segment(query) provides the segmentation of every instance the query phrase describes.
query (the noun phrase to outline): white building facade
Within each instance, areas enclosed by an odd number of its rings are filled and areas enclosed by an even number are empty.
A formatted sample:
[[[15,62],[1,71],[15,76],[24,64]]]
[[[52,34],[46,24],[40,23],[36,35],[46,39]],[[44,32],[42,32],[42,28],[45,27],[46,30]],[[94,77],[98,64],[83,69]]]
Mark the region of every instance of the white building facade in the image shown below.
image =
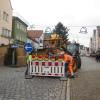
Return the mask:
[[[100,51],[100,26],[97,26],[96,30],[93,30],[93,35],[90,40],[90,53],[96,53],[99,49]]]
[[[32,43],[32,44],[34,48],[34,49],[38,50],[36,49],[43,49],[43,45],[44,35],[43,30],[28,30],[28,37],[29,39],[26,41]]]
[[[42,35],[38,38],[35,38],[35,41],[37,42],[32,41],[32,43],[35,49],[43,49],[43,44],[44,34],[40,34]]]
[[[96,38],[97,36],[96,41],[96,51],[99,50],[100,50],[100,26],[97,26],[97,31]]]

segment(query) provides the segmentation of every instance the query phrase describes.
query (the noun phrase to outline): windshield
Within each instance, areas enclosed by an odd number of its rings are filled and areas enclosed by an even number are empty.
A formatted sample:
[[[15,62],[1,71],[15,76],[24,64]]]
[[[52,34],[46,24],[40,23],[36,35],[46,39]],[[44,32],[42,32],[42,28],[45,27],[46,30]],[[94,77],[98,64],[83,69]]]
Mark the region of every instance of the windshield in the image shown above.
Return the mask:
[[[79,51],[79,46],[75,44],[71,44],[67,45],[67,50],[71,53],[73,54],[77,52],[75,51]]]

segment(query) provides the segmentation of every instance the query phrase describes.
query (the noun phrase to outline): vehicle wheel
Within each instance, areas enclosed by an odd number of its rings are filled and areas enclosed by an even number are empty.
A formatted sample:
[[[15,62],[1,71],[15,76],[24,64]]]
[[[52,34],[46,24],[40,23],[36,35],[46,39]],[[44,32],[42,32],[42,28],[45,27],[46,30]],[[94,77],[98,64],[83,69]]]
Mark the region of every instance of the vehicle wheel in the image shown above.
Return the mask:
[[[77,63],[78,62],[74,61],[73,68],[73,72],[76,72],[77,70]]]
[[[77,56],[77,66],[79,70],[81,67],[81,60],[80,56]]]

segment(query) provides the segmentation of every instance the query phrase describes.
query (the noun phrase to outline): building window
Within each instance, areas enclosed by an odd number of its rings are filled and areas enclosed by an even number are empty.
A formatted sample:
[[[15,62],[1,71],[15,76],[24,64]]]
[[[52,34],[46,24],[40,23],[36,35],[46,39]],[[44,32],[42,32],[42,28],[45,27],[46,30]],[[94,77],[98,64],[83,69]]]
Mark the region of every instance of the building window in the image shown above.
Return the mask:
[[[20,24],[21,23],[17,22],[17,29],[20,29]]]
[[[24,31],[25,33],[27,29],[24,25]]]
[[[6,29],[7,28],[2,28],[2,36],[7,37],[11,37],[11,33],[10,30]]]
[[[17,34],[16,36],[16,40],[19,40],[19,36]]]
[[[3,12],[3,20],[8,22],[8,17],[9,15],[5,12]]]
[[[26,32],[26,28],[22,23],[20,26],[20,30],[23,30],[21,31]]]
[[[24,33],[24,25],[22,25],[22,30]]]

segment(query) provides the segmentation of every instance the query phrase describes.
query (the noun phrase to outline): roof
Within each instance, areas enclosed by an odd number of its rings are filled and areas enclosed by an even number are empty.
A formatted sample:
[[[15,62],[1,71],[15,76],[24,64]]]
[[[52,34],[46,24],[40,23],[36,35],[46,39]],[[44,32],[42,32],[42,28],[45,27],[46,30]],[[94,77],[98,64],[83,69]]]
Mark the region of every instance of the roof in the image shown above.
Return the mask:
[[[13,19],[19,21],[20,22],[27,27],[28,27],[28,25],[18,17],[14,16],[13,15]]]
[[[18,12],[13,11],[13,17],[20,19],[21,21],[27,25],[29,25],[28,21],[25,19],[24,20],[24,16],[23,18]]]
[[[33,39],[36,38],[41,38],[39,37],[43,34],[43,30],[28,30],[28,37]]]

